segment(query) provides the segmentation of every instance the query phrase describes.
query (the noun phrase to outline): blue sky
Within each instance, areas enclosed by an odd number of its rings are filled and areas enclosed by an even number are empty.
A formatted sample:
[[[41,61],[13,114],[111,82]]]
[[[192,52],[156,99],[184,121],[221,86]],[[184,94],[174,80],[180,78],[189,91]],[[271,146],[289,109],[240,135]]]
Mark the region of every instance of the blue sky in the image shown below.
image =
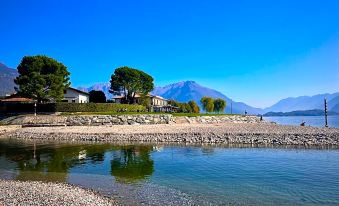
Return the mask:
[[[2,30],[0,34],[0,61],[13,68],[17,66],[23,56],[42,54],[52,57],[65,64],[71,73],[72,86],[87,86],[97,82],[107,82],[115,68],[124,65],[133,67],[146,71],[155,78],[155,84],[159,86],[184,80],[194,80],[201,84],[218,90],[237,101],[242,101],[256,107],[267,107],[284,97],[339,92],[339,1],[335,0],[304,1],[300,0],[245,0],[231,1],[221,0],[201,1],[195,0],[147,1],[106,1],[26,0],[1,0],[0,5],[0,23]]]

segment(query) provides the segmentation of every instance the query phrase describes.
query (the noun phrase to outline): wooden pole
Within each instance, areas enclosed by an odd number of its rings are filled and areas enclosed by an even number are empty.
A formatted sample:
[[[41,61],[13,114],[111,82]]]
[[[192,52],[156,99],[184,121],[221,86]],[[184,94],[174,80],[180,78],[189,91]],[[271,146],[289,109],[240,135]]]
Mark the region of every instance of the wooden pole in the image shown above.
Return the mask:
[[[328,123],[327,118],[328,114],[327,113],[327,101],[325,97],[324,102],[324,108],[325,122],[325,127],[328,127]]]

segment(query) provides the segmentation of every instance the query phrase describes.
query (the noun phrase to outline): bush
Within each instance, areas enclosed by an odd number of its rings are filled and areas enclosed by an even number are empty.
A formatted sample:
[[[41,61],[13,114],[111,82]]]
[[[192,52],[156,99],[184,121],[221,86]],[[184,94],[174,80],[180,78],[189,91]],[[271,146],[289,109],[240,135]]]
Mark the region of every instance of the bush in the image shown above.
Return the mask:
[[[145,107],[141,105],[116,104],[114,103],[82,103],[84,104],[76,103],[67,103],[61,102],[59,103],[51,103],[37,104],[37,109],[36,107],[37,112],[44,112],[48,113],[59,112],[142,112],[147,111]],[[0,113],[34,113],[34,103],[0,103]]]
[[[146,111],[145,107],[141,105],[120,104],[110,103],[87,103],[83,104],[69,103],[56,103],[56,111],[59,112],[141,112]]]

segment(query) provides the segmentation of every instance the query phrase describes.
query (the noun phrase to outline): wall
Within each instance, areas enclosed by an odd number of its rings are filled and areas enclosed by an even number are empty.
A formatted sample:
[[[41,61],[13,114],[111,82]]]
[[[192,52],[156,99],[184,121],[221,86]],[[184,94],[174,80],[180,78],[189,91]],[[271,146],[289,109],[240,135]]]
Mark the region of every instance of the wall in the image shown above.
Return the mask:
[[[74,102],[71,100],[75,100],[75,103],[88,103],[89,101],[89,96],[87,95],[82,94],[71,89],[67,89],[65,94],[64,95],[64,99],[68,101],[70,103]]]

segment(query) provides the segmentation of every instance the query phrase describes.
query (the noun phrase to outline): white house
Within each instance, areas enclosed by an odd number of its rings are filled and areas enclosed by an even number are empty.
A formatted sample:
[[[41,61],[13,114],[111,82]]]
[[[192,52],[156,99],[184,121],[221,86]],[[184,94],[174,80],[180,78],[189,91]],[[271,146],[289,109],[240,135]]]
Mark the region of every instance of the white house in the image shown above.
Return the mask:
[[[65,90],[64,91],[64,100],[63,98],[62,102],[77,103],[89,103],[89,93],[70,87]]]

